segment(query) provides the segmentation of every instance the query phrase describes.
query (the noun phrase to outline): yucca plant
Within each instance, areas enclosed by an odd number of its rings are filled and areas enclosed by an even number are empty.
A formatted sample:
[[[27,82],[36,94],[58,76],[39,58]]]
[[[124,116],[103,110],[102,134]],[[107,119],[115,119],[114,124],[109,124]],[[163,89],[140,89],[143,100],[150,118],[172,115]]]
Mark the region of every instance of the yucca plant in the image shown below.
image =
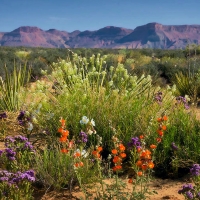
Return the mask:
[[[183,96],[188,95],[191,99],[192,102],[196,102],[200,89],[200,83],[199,74],[197,73],[191,76],[190,77],[187,73],[186,75],[181,72],[176,74],[175,73],[174,83],[175,83],[180,96]]]
[[[4,67],[5,73],[5,77],[4,81],[2,77],[0,77],[0,110],[12,111],[16,111],[19,110],[20,106],[20,102],[19,95],[22,88],[29,81],[30,77],[30,69],[27,69],[26,63],[22,69],[21,65],[18,70],[16,66],[14,63],[14,68],[12,74],[9,74],[8,70],[6,66]]]

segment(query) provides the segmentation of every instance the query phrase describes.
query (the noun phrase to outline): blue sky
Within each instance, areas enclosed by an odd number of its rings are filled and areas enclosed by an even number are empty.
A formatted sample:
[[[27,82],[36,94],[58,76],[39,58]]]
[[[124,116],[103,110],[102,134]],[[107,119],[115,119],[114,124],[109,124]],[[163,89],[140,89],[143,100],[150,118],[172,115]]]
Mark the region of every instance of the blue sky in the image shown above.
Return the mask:
[[[11,31],[21,26],[36,26],[44,30],[47,30],[53,28],[70,32],[77,30],[83,31],[86,30],[97,30],[106,26],[115,26],[133,29],[138,26],[153,22],[157,22],[166,25],[200,24],[200,0],[0,0],[0,32],[6,32]]]

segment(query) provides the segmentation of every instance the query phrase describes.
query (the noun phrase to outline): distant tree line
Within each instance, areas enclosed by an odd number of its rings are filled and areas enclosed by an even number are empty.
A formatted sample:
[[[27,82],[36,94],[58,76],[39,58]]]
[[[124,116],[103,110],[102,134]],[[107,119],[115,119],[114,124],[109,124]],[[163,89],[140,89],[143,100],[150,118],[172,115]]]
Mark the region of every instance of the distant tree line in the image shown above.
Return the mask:
[[[53,48],[47,48],[13,47],[0,47],[0,74],[4,79],[5,73],[3,69],[5,65],[10,73],[13,71],[14,65],[18,66],[22,66],[26,64],[29,67],[31,67],[31,73],[32,81],[36,80],[42,76],[41,69],[46,70],[49,74],[51,71],[51,67],[53,62],[57,62],[61,59],[71,59],[74,53],[75,53],[82,57],[86,57],[88,60],[93,54],[96,55],[99,53],[102,55],[107,55],[106,62],[108,67],[112,66],[115,67],[120,63],[124,65],[128,69],[129,73],[137,75],[147,74],[152,76],[155,83],[164,84],[168,83],[172,83],[174,75],[178,72],[188,73],[188,71],[191,73],[195,73],[199,71],[200,63],[200,46],[194,45],[188,45],[185,49],[173,50],[149,49],[93,49],[81,48],[75,49]]]

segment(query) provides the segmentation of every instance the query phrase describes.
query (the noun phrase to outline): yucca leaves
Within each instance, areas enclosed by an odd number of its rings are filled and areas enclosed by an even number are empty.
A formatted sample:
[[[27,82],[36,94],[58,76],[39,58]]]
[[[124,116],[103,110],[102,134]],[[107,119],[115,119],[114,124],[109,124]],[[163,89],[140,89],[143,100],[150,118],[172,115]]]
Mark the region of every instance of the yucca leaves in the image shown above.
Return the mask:
[[[23,69],[20,65],[18,71],[14,63],[14,68],[12,74],[9,74],[9,73],[6,66],[4,67],[5,75],[5,80],[2,79],[2,77],[0,77],[0,110],[13,111],[14,111],[18,110],[20,106],[19,95],[21,88],[29,81],[30,77],[30,70],[28,70],[26,65],[23,66]]]
[[[174,83],[176,84],[176,88],[178,89],[180,95],[183,96],[188,95],[194,103],[197,99],[197,98],[200,88],[200,83],[198,73],[193,75],[194,76],[184,75],[184,74],[180,72],[180,73],[175,74],[175,78]]]

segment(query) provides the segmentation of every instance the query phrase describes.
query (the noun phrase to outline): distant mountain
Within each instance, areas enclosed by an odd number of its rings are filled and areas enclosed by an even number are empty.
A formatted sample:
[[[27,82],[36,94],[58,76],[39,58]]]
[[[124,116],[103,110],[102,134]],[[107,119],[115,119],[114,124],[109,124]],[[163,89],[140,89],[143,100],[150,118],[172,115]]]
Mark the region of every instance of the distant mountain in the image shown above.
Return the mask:
[[[21,46],[38,47],[61,48],[127,48],[131,49],[138,48],[149,48],[172,49],[184,48],[188,44],[200,44],[200,25],[164,25],[157,23],[150,23],[145,25],[136,27],[134,30],[118,27],[113,26],[109,26],[102,28],[98,30],[92,31],[87,30],[82,32],[77,30],[72,32],[61,31],[54,29],[50,29],[45,31],[37,27],[23,26],[16,29],[10,32],[5,32],[7,33],[0,32],[0,46]]]

